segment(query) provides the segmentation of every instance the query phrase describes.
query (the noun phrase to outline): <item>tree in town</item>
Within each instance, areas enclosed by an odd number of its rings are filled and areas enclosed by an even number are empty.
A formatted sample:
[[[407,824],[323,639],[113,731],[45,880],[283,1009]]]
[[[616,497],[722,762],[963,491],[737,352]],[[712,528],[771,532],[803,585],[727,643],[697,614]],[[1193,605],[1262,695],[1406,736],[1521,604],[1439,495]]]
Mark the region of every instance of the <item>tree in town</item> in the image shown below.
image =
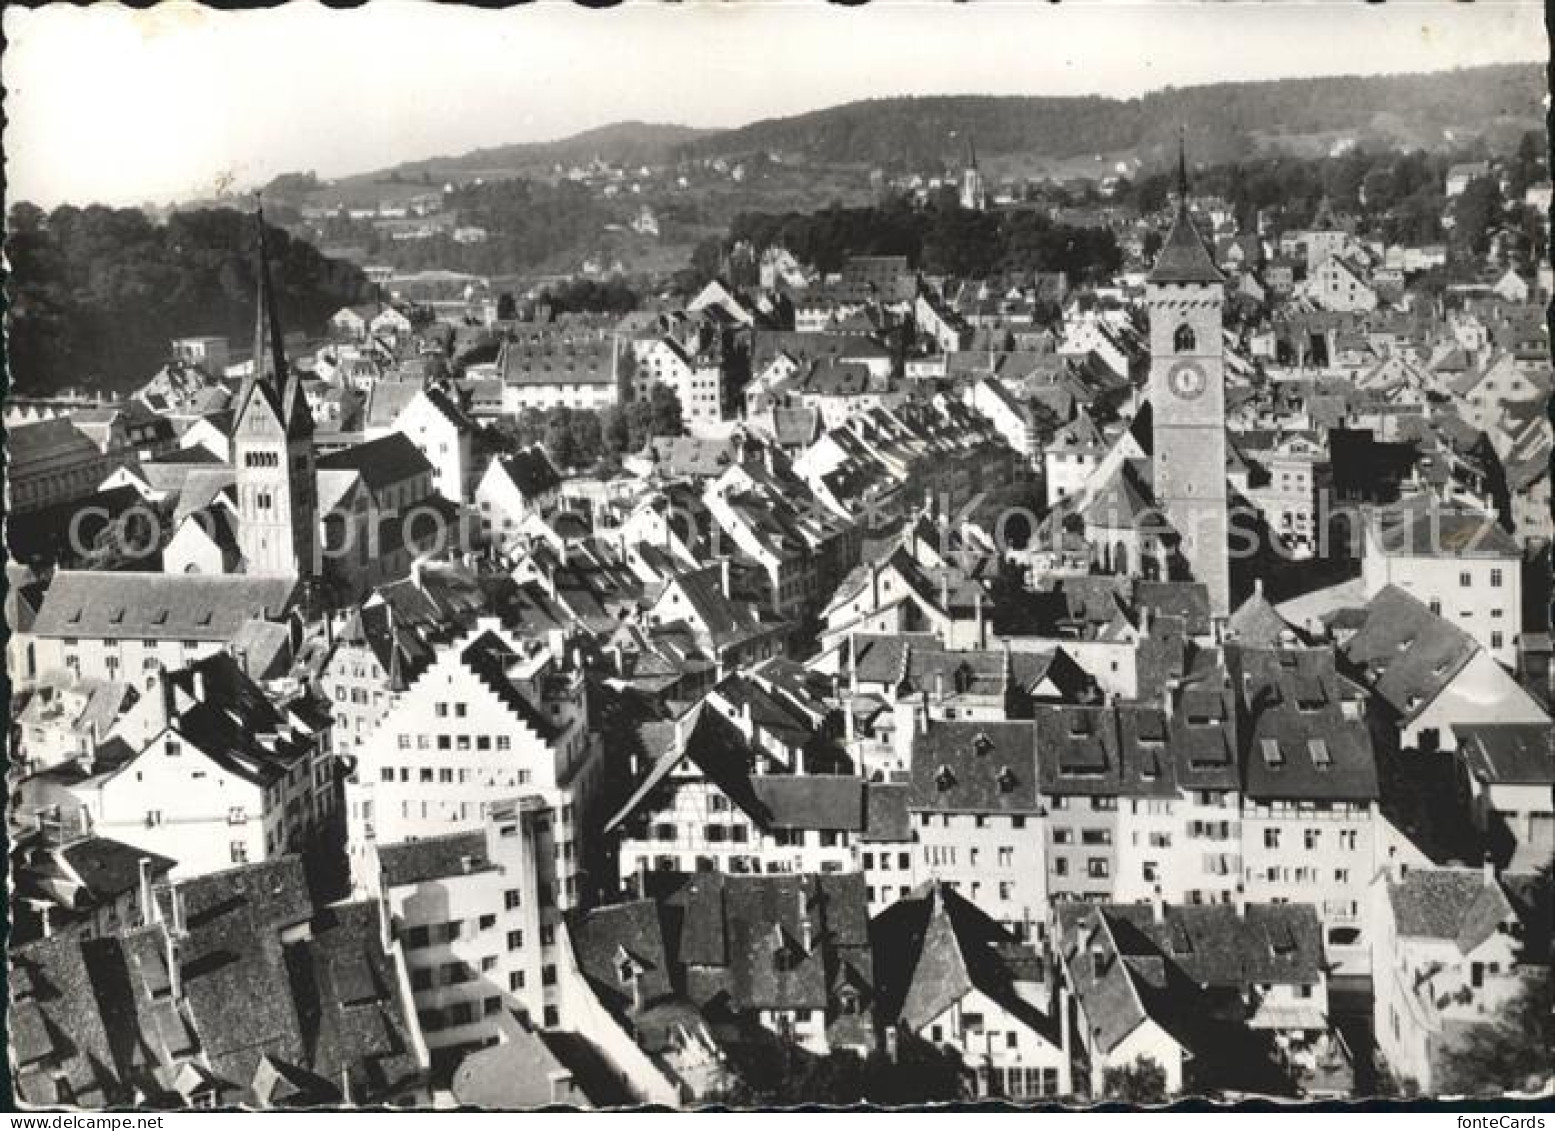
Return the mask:
[[[1167,1097],[1167,1079],[1163,1067],[1153,1058],[1142,1056],[1130,1064],[1113,1066],[1105,1070],[1102,1083],[1102,1092],[1107,1099],[1133,1105],[1149,1105],[1166,1103]]]

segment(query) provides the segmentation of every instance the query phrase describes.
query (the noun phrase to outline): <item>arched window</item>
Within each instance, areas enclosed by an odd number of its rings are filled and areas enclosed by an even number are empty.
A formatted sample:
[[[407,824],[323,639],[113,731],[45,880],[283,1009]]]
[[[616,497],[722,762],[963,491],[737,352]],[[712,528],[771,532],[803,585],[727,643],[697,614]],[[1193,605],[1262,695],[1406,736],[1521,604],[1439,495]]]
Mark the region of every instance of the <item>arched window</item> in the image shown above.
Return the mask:
[[[1174,333],[1173,345],[1175,352],[1190,352],[1195,349],[1196,339],[1193,329],[1185,323],[1179,326]]]

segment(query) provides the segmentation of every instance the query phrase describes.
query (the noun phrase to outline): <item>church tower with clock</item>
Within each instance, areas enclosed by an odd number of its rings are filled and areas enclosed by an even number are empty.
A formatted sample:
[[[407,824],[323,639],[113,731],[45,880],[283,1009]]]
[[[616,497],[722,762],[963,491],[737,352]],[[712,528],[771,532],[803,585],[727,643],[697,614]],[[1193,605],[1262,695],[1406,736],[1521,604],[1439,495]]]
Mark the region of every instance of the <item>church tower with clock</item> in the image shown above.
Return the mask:
[[[1150,397],[1153,426],[1153,494],[1181,538],[1180,550],[1194,579],[1208,586],[1211,617],[1224,618],[1230,612],[1226,432],[1222,316],[1225,280],[1189,214],[1185,155],[1180,149],[1177,215],[1146,283],[1146,302],[1150,327]]]

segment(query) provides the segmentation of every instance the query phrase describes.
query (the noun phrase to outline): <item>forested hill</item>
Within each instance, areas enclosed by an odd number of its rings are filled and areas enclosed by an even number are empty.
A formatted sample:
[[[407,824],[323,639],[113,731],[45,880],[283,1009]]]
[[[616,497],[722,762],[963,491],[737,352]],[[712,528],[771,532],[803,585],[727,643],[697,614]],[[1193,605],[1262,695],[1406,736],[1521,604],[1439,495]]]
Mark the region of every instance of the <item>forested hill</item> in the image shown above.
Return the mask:
[[[959,156],[960,140],[973,135],[979,155],[1032,154],[1057,158],[1135,151],[1141,155],[1173,146],[1180,126],[1188,129],[1196,160],[1217,161],[1246,156],[1261,146],[1296,150],[1304,139],[1345,133],[1357,141],[1430,149],[1457,142],[1494,131],[1512,140],[1543,123],[1544,72],[1530,64],[1493,66],[1406,76],[1332,77],[1229,83],[1158,91],[1140,98],[963,96],[882,99],[854,103],[793,117],[763,121],[697,139],[682,148],[690,156],[710,156],[760,151],[799,155],[814,162],[914,167]]]
[[[474,150],[460,156],[434,158],[419,162],[409,162],[397,167],[404,174],[413,175],[423,167],[436,169],[440,175],[461,171],[478,172],[490,169],[584,164],[597,158],[622,166],[661,165],[671,160],[677,150],[712,132],[684,126],[629,121],[610,124],[555,141],[507,145]]]
[[[49,214],[23,201],[10,209],[7,251],[10,258],[8,359],[13,390],[20,393],[42,393],[82,385],[122,392],[144,383],[167,359],[172,337],[211,334],[227,335],[239,350],[252,338],[255,306],[255,230],[252,215],[226,209],[174,213],[164,226],[150,221],[140,210],[62,206]],[[325,258],[313,246],[272,227],[267,236],[283,328],[317,332],[338,307],[367,297],[366,279],[354,265]]]

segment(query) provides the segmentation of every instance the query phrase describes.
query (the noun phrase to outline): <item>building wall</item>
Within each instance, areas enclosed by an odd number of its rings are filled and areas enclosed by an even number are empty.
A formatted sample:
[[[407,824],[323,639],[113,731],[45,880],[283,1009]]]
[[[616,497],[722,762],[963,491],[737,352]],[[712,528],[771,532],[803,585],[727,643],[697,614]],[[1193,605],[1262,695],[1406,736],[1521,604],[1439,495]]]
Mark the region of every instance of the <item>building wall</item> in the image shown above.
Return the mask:
[[[1390,583],[1399,586],[1427,605],[1441,617],[1469,634],[1498,662],[1510,669],[1515,666],[1522,605],[1521,562],[1516,554],[1496,558],[1389,554],[1382,552],[1372,527],[1368,525],[1363,563],[1363,580],[1368,598]]]
[[[1323,802],[1255,801],[1244,797],[1242,812],[1243,885],[1248,901],[1311,903],[1317,910],[1327,936],[1326,954],[1339,973],[1365,973],[1370,947],[1368,932],[1369,905],[1367,893],[1377,864],[1376,805]],[[1343,941],[1350,930],[1357,933],[1352,941]]]
[[[404,953],[421,1028],[431,1049],[491,1042],[498,1035],[498,1012],[515,1009],[536,1025],[555,1024],[560,1012],[555,970],[558,959],[555,925],[542,926],[535,855],[539,846],[535,831],[523,813],[493,829],[488,841],[490,861],[468,872],[389,889],[385,894]],[[552,967],[551,986],[546,985],[545,967]],[[553,1010],[551,1022],[546,1021],[546,1006]]]
[[[1114,796],[1043,794],[1048,808],[1044,831],[1049,892],[1054,900],[1087,898],[1106,901],[1112,898],[1118,865],[1117,843],[1119,832],[1118,798]]]
[[[910,815],[918,844],[916,879],[939,879],[1023,939],[1043,936],[1048,897],[1043,836],[1038,827],[1040,816],[1035,808],[1029,813],[948,813],[917,810]]]
[[[359,757],[355,779],[347,786],[353,872],[363,884],[365,848],[370,840],[386,843],[483,827],[492,797],[537,795],[552,811],[537,824],[542,838],[550,833],[552,864],[541,863],[542,879],[553,882],[553,901],[563,909],[575,903],[582,853],[578,837],[595,794],[600,760],[598,747],[586,731],[581,690],[569,716],[550,720],[562,730],[554,744],[546,741],[458,660],[469,638],[453,643],[386,714]]]
[[[964,1067],[975,1073],[977,1096],[1007,1097],[1013,1100],[1047,1099],[1072,1093],[1069,1054],[1059,1045],[1053,1044],[980,991],[973,990],[916,1031],[918,1036],[939,1047],[951,1049],[958,1054]]]

